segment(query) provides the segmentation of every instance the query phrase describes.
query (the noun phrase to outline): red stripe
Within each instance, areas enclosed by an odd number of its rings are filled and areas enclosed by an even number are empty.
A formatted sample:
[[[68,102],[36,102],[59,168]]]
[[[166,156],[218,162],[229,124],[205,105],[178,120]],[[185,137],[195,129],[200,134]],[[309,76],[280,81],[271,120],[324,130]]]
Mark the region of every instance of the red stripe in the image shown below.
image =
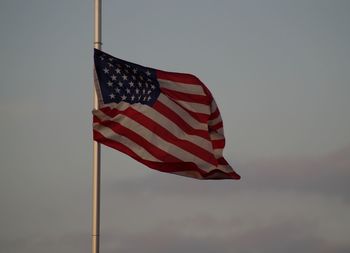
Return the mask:
[[[149,167],[153,169],[155,169],[162,172],[170,173],[183,172],[188,171],[188,172],[192,171],[197,172],[202,176],[200,177],[195,177],[198,179],[203,179],[203,178],[206,173],[206,172],[200,169],[195,163],[191,162],[168,163],[161,163],[146,161],[142,160],[144,161],[143,163]]]
[[[196,113],[188,110],[181,105],[176,102],[177,101],[171,101],[175,103],[185,111],[197,121],[201,123],[203,123],[207,124],[209,118],[207,114],[200,113]],[[119,114],[119,110],[115,109],[116,108],[111,108],[108,106],[98,109],[111,117],[114,117]],[[162,104],[170,110],[172,110],[171,109],[159,101],[157,100],[155,104],[154,103],[153,108],[155,108],[156,104],[160,103],[161,104]],[[172,114],[177,114],[172,111]]]
[[[209,120],[212,120],[216,118],[220,115],[220,113],[218,109],[217,108],[214,112],[213,111],[209,117]]]
[[[211,171],[208,173],[198,168],[196,164],[189,162],[183,162],[174,157],[176,161],[172,162],[171,159],[166,158],[165,163],[153,162],[143,159],[122,143],[109,139],[105,137],[96,130],[94,130],[94,140],[99,142],[110,147],[118,150],[128,155],[136,160],[153,169],[164,172],[170,173],[174,173],[184,171],[195,171],[199,173],[202,177],[198,179],[240,179],[240,176],[236,173],[234,171],[230,173],[226,173],[216,169]],[[219,159],[218,158],[219,164],[226,165],[228,164],[226,160],[223,157]],[[127,137],[137,143],[131,135]],[[158,155],[152,154],[156,157]],[[145,147],[146,149],[149,147]]]
[[[173,102],[175,103],[185,111],[196,120],[201,123],[205,123],[207,124],[209,117],[209,115],[207,114],[196,112],[191,111],[184,107],[176,101],[171,99],[172,98],[168,98]]]
[[[93,118],[93,123],[100,123],[101,121],[98,117],[94,115]]]
[[[171,162],[182,162],[181,160],[164,151],[156,146],[152,143],[149,142],[141,136],[136,133],[128,128],[127,128],[123,126],[118,123],[111,121],[104,121],[104,122],[100,124],[102,125],[109,128],[115,132],[126,137],[145,149],[156,158],[162,161]]]
[[[220,139],[222,140],[212,140],[212,143],[213,149],[223,149],[225,145],[225,139]]]
[[[140,124],[152,132],[156,134],[166,141],[173,144],[186,151],[190,153],[211,164],[215,165],[218,163],[212,153],[198,146],[194,143],[187,140],[183,140],[178,138],[165,128],[156,122],[141,113],[130,107],[123,111],[119,111],[119,114],[126,116],[132,119]],[[109,127],[117,133],[121,133],[119,131],[119,127],[124,127],[118,124],[113,121],[109,121],[105,120],[102,124],[107,126],[112,125]],[[108,111],[113,112],[113,114],[116,114],[117,108],[112,111],[106,109],[106,113]],[[140,144],[141,147],[147,144]],[[127,133],[122,135],[128,136]],[[134,132],[128,129],[130,131],[135,134]]]
[[[216,131],[217,130],[221,128],[223,128],[223,122],[221,121],[216,124],[214,125],[209,125],[209,129],[212,130]]]
[[[183,83],[186,84],[203,85],[201,81],[195,76],[191,74],[180,73],[161,71],[162,70],[157,70],[156,73],[158,79],[163,79],[175,82]]]
[[[173,173],[187,171],[194,171],[198,173],[203,176],[197,179],[203,179],[207,173],[199,168],[197,165],[191,162],[168,162],[164,163],[148,161],[143,159],[135,153],[129,148],[123,144],[107,138],[102,135],[98,131],[94,130],[93,135],[94,133],[94,140],[112,148],[116,149],[126,154],[134,159],[151,168],[159,171],[169,173]]]
[[[188,134],[195,135],[199,136],[206,139],[209,139],[209,136],[208,131],[204,130],[195,129],[192,127],[182,118],[172,110],[170,109],[165,105],[159,101],[155,101],[157,102],[153,105],[153,108],[174,123],[185,132]]]
[[[217,161],[216,160],[212,153],[205,150],[191,142],[186,140],[179,139],[162,126],[140,113],[138,113],[136,117],[132,117],[134,116],[136,111],[130,107],[129,110],[119,113],[130,118],[134,120],[159,136],[166,141],[173,144],[186,151],[194,155],[211,164],[216,165]],[[163,151],[153,144],[149,142],[145,139],[130,129],[123,126],[116,122],[108,120],[104,120],[101,124],[111,129],[115,132],[122,135],[126,136],[133,141],[147,150],[153,155],[160,160],[166,161],[170,158],[163,156],[168,156],[169,154]],[[159,154],[161,156],[156,156]]]
[[[236,179],[237,180],[241,178],[240,175],[238,175],[233,169],[232,172],[229,173],[225,173],[230,175],[232,179]],[[224,157],[222,157],[218,159],[219,164],[222,165],[229,165],[229,164]]]
[[[124,111],[117,110],[119,109],[106,107],[105,108],[101,108],[100,110],[109,117],[112,118],[113,118],[121,114]],[[130,110],[133,110],[131,109],[133,108],[129,107],[124,110],[125,111],[129,111],[130,114]],[[135,110],[132,111],[136,114],[138,114],[141,112],[135,112],[137,113],[134,112]]]
[[[130,118],[137,122],[152,132],[156,134],[166,141],[173,144],[186,151],[190,153],[211,164],[216,165],[217,162],[212,153],[189,141],[180,139],[165,128],[159,124],[148,117],[130,107],[126,110],[119,113]]]
[[[209,115],[203,113],[193,112],[185,108],[180,104],[178,104],[178,105],[195,119],[200,122],[203,123],[207,123],[209,118]],[[174,101],[175,103],[177,102],[175,101]]]
[[[204,174],[204,179],[216,179],[214,180],[223,179],[230,179],[239,180],[240,178],[240,177],[237,173],[233,172],[229,173],[226,173],[220,170],[216,169],[211,171],[205,175]]]
[[[153,108],[177,125],[187,133],[193,135],[197,135],[204,138],[209,140],[209,136],[208,131],[204,130],[195,129],[191,127],[188,123],[173,111],[170,109],[165,105],[159,101],[155,101],[157,102],[153,105]],[[100,112],[101,111],[108,116],[112,118],[121,113],[118,109],[107,107],[103,107],[105,108],[100,108]],[[129,107],[128,109],[125,110],[129,110]]]
[[[209,105],[211,101],[210,102],[207,96],[191,94],[182,92],[176,91],[162,87],[161,90],[162,92],[173,99],[183,101],[189,102],[202,104],[207,105]]]
[[[94,140],[105,145],[118,150],[122,152],[139,161],[143,160],[135,153],[129,148],[123,144],[107,138],[105,137],[100,133],[96,130],[93,130],[93,136]]]
[[[218,161],[220,165],[229,165],[225,158],[223,157],[219,158],[218,157]]]

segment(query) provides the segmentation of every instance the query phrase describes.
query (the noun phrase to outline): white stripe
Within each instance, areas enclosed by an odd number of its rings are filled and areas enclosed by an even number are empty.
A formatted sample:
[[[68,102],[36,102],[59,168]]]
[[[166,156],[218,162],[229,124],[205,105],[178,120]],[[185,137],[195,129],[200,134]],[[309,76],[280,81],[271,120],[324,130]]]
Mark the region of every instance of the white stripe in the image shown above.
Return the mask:
[[[217,168],[222,171],[226,173],[231,173],[233,172],[233,168],[229,165],[218,165],[218,166]]]
[[[112,120],[133,131],[134,133],[139,135],[146,140],[161,149],[165,152],[185,162],[192,162],[194,163],[203,170],[208,172],[209,171],[217,167],[205,161],[193,154],[165,140],[161,136],[157,135],[162,133],[153,132],[149,130],[142,125],[130,118],[124,115],[118,115],[110,120]],[[102,118],[107,118],[108,116],[106,115]],[[98,114],[104,114],[100,111]],[[97,113],[95,114],[97,117]]]
[[[167,118],[152,108],[143,106],[135,107],[133,108],[146,116],[166,129],[177,138],[181,140],[185,140],[194,143],[198,146],[212,153],[213,152],[212,145],[210,141],[202,137],[195,135],[188,134],[185,132],[172,121]]]
[[[129,148],[135,153],[143,159],[146,160],[156,162],[162,162],[156,158],[141,146],[124,136],[117,133],[116,133],[109,128],[104,126],[97,123],[95,123],[94,126],[94,130],[98,131],[101,134],[106,138],[117,142],[121,143]]]
[[[222,121],[222,119],[220,113],[219,114],[216,118],[209,121],[208,124],[210,125],[214,125],[220,121]],[[214,99],[213,98],[211,105],[211,112],[214,113],[217,109],[218,111],[218,108],[216,103]],[[223,127],[220,128],[215,131],[219,133],[223,135],[224,135],[224,131]]]
[[[199,122],[194,118],[185,110],[180,106],[166,96],[161,93],[158,98],[158,100],[181,118],[191,127],[194,129],[208,131],[208,127],[207,124]],[[124,102],[121,102],[117,103],[111,103],[108,107],[112,109],[116,109],[120,111],[123,111],[130,107],[138,111],[141,111],[140,107],[142,107],[148,110],[151,109],[155,110],[154,109],[148,106],[140,105],[139,103],[131,104]],[[102,120],[106,119],[107,120],[111,119],[110,118],[109,116],[98,110],[94,110],[93,113],[95,115]],[[143,110],[144,113],[147,110]]]
[[[208,151],[209,152],[213,152],[211,141],[196,135],[187,134],[172,121],[167,118],[161,114],[157,111],[150,107],[138,104],[131,105],[125,102],[121,102],[109,107],[121,111],[123,111],[130,107],[148,117],[155,122],[166,128],[169,132],[173,134],[179,139],[183,140],[187,140]],[[225,139],[223,134],[218,131],[213,132],[209,132],[209,136],[211,140],[220,140]],[[101,120],[113,120],[113,119],[99,110],[94,110],[93,113],[96,116]],[[196,121],[197,126],[201,126],[206,129],[194,128],[200,130],[207,130],[206,124],[200,123]],[[186,119],[193,119],[186,111],[182,111],[187,114]],[[163,97],[165,98],[163,102],[165,102],[166,98],[167,97]],[[180,117],[185,115],[179,115]]]
[[[211,126],[215,125],[220,122],[222,122],[222,119],[220,115],[214,119],[208,121],[208,125],[212,125]]]
[[[226,139],[223,137],[225,136],[217,132],[210,132],[210,136],[211,140],[221,140]]]
[[[208,130],[207,124],[199,122],[189,114],[189,113],[176,103],[170,99],[166,96],[162,94],[160,94],[158,98],[158,100],[170,109],[190,125],[192,128],[202,130]]]
[[[201,95],[205,96],[206,95],[204,91],[203,90],[202,86],[198,85],[188,84],[176,82],[171,81],[162,79],[158,79],[158,81],[160,85],[160,87],[163,87],[172,90],[185,93],[196,95]]]
[[[213,152],[216,159],[221,158],[223,155],[223,149],[221,148],[217,148],[219,149],[214,149]]]
[[[200,113],[205,114],[209,116],[210,114],[210,110],[209,106],[203,104],[187,102],[188,101],[177,100],[175,101],[186,109],[192,112],[196,113]]]

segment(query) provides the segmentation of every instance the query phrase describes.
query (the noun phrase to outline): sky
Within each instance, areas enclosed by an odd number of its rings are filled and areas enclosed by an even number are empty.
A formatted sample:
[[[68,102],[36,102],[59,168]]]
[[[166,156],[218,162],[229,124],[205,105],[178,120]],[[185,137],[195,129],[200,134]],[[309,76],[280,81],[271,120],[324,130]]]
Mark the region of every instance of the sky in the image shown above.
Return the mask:
[[[243,178],[239,181],[203,181],[152,171],[123,154],[106,147],[102,147],[101,232],[101,252],[110,253],[159,252],[228,253],[282,253],[297,252],[320,253],[350,253],[350,188],[348,182],[350,175],[350,25],[350,2],[345,0],[239,0],[117,1],[105,0],[103,4],[102,49],[116,57],[144,65],[169,71],[193,73],[203,81],[213,94],[223,117],[226,140],[225,157]],[[89,252],[91,228],[92,133],[93,1],[75,1],[13,0],[0,2],[0,220],[0,252],[12,253],[27,252]]]

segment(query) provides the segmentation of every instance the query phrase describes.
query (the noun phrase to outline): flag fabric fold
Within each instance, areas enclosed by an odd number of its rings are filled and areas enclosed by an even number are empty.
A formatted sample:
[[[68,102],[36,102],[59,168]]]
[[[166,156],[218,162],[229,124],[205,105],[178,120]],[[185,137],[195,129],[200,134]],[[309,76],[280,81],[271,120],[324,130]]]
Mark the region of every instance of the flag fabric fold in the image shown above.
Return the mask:
[[[94,55],[95,71],[95,86],[98,98],[98,109],[93,111],[93,136],[95,141],[120,151],[126,154],[150,168],[160,171],[200,179],[240,179],[240,177],[225,160],[222,154],[225,142],[222,119],[218,108],[210,92],[202,82],[195,75],[169,72],[143,66],[119,59],[99,50],[95,49]]]

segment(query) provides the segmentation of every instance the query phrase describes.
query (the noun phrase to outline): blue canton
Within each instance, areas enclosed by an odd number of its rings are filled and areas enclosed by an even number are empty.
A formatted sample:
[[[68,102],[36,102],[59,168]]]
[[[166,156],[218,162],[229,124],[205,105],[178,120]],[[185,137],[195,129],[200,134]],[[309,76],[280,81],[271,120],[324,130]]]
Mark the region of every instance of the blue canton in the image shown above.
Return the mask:
[[[159,83],[156,78],[156,72],[154,69],[145,67],[119,59],[104,53],[96,49],[95,50],[94,57],[95,63],[95,67],[98,78],[101,93],[104,104],[113,103],[126,102],[132,104],[139,103],[151,106],[155,103],[160,93]]]

